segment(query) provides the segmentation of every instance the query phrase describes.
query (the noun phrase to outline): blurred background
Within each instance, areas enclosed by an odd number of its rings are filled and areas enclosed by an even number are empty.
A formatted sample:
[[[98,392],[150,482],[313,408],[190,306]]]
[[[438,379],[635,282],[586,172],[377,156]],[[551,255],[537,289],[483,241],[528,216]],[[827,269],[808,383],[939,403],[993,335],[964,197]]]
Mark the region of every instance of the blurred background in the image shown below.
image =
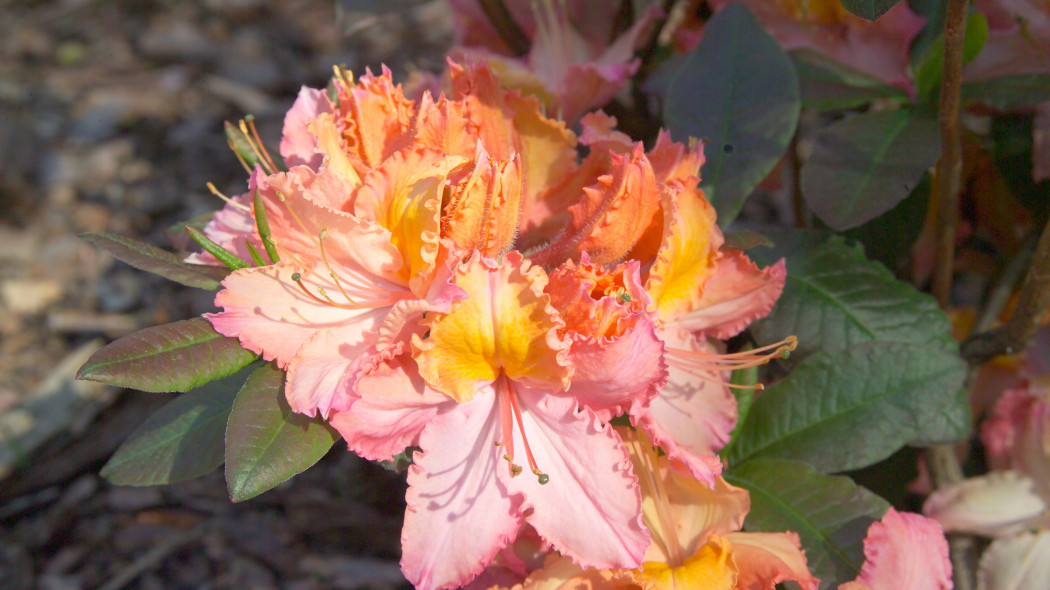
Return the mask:
[[[226,144],[222,123],[253,114],[265,143],[275,149],[284,117],[301,85],[323,86],[337,63],[356,73],[386,64],[400,81],[413,71],[440,71],[452,34],[448,11],[439,0],[361,0],[264,2],[260,0],[110,1],[100,0],[0,1],[0,537],[0,589],[232,588],[245,589],[405,588],[398,566],[404,479],[357,458],[339,443],[321,464],[258,498],[236,505],[229,502],[221,471],[191,482],[156,488],[113,487],[98,476],[98,469],[134,427],[173,396],[122,391],[72,379],[77,369],[97,347],[140,328],[201,314],[212,309],[210,292],[186,288],[124,265],[77,237],[79,233],[103,231],[132,236],[160,247],[171,247],[165,229],[223,204],[205,188],[209,180],[227,195],[244,192],[247,176]]]

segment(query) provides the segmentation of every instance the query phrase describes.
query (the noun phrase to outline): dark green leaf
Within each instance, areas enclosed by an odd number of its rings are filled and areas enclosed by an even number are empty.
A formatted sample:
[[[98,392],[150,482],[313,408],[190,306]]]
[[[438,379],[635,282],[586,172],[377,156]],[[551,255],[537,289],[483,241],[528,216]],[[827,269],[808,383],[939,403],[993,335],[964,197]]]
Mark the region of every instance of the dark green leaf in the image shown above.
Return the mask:
[[[743,250],[749,249],[757,246],[772,247],[773,243],[765,236],[756,232],[748,230],[738,230],[740,231],[728,232],[724,234],[725,241],[723,245],[724,248]]]
[[[389,471],[396,473],[404,473],[413,463],[414,457],[414,453],[421,450],[420,447],[409,447],[394,457],[390,460],[378,462],[381,466]]]
[[[212,471],[224,462],[223,440],[227,419],[238,390],[246,377],[246,371],[181,394],[154,413],[126,439],[102,469],[100,474],[113,484],[142,486],[168,484],[195,478]]]
[[[1035,74],[1029,75],[1006,76],[964,83],[962,87],[962,96],[964,101],[983,103],[1002,110],[1011,110],[1031,106],[1050,100],[1050,74]]]
[[[799,535],[810,571],[821,580],[820,589],[834,589],[838,584],[856,578],[864,561],[863,542],[871,523],[882,518],[890,507],[884,500],[843,476],[828,476],[817,473],[809,466],[800,462],[777,460],[755,460],[734,466],[726,475],[727,481],[750,491],[751,507],[745,523],[745,530],[769,532],[794,531]]]
[[[719,12],[708,22],[703,39],[691,53],[671,84],[665,105],[664,122],[678,142],[696,136],[706,140],[706,162],[701,185],[717,210],[719,224],[724,227],[737,215],[745,199],[781,158],[796,128],[800,107],[798,80],[790,60],[774,39],[770,37],[742,4],[734,3]]]
[[[731,434],[730,441],[723,449],[720,454],[724,456],[733,445],[749,413],[755,397],[755,389],[734,387],[729,390],[737,401],[737,423]],[[730,382],[734,385],[754,386],[758,381],[758,366],[733,371]]]
[[[1045,180],[1035,183],[1033,175],[1033,117],[1029,114],[1023,115],[1003,115],[994,118],[990,136],[993,141],[993,153],[996,165],[1011,192],[1031,213],[1036,227],[1042,227],[1050,216],[1050,180]]]
[[[947,401],[946,405],[930,420],[923,425],[917,435],[907,441],[911,446],[928,446],[936,444],[953,443],[965,440],[972,431],[972,416],[969,397],[965,388],[960,388],[956,395]]]
[[[908,102],[909,98],[905,92],[878,79],[847,67],[813,50],[799,49],[790,52],[799,80],[803,107],[820,110],[831,110],[855,108],[876,101]]]
[[[882,265],[866,259],[859,245],[848,246],[838,236],[823,240],[807,232],[791,232],[784,235],[771,234],[776,248],[753,250],[749,255],[760,264],[771,264],[782,257],[787,257],[787,277],[784,291],[770,315],[751,326],[759,342],[776,342],[790,335],[798,336],[798,346],[787,362],[797,363],[818,350],[841,350],[860,342],[885,341],[921,344],[954,351],[956,346],[952,339],[950,321],[932,297],[897,279]]]
[[[242,348],[237,339],[220,335],[205,318],[194,318],[145,329],[122,338],[95,352],[78,372],[77,378],[153,392],[185,391],[236,372],[257,358],[255,354]]]
[[[808,462],[821,472],[834,472],[863,467],[883,459],[909,442],[922,436],[924,428],[955,403],[967,373],[967,364],[956,355],[942,349],[908,344],[875,342],[859,344],[843,351],[814,354],[801,363],[787,378],[771,386],[756,400],[729,454],[731,462],[760,457],[798,460]]]
[[[850,12],[857,16],[870,21],[875,21],[902,0],[842,0],[842,5]]]
[[[936,97],[940,87],[943,72],[944,50],[944,40],[943,33],[932,41],[913,66],[918,97],[920,102],[928,102]],[[988,36],[989,28],[987,21],[980,12],[971,12],[967,19],[963,50],[963,64],[968,63],[978,55],[983,48]]]
[[[937,120],[902,109],[869,112],[843,119],[824,128],[817,133],[812,154],[801,168],[801,186],[807,205],[829,227],[841,231],[860,225],[890,210],[909,195],[916,187],[928,169],[935,164],[940,154],[940,140]]]
[[[259,368],[250,376],[237,396],[227,425],[225,459],[228,490],[233,501],[243,501],[259,495],[312,466],[323,457],[339,437],[336,431],[319,417],[312,418],[292,412],[286,400],[284,390],[285,372],[269,363]]]
[[[900,270],[904,262],[909,259],[912,246],[918,238],[925,222],[931,189],[931,175],[926,173],[911,194],[886,213],[859,226],[846,231],[843,235],[862,244],[868,258],[880,262],[892,270]]]
[[[210,290],[219,290],[220,282],[229,272],[225,269],[216,267],[186,263],[177,255],[127,237],[105,233],[87,233],[80,236],[118,259],[138,269],[148,271],[184,285]]]

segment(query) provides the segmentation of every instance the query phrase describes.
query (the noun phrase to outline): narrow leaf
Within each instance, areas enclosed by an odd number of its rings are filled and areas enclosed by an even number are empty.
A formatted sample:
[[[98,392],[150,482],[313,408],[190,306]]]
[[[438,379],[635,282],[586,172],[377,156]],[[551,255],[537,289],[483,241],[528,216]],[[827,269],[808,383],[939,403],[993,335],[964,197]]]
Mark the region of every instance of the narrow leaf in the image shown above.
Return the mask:
[[[889,101],[903,103],[910,99],[905,92],[878,79],[843,65],[815,51],[806,49],[799,49],[789,52],[800,80],[802,107],[820,110],[833,110],[854,108],[876,101]]]
[[[205,318],[194,318],[150,328],[128,335],[96,351],[78,372],[77,378],[153,392],[185,391],[236,372],[257,358],[255,354],[242,348],[236,338],[228,338],[217,332]]]
[[[664,122],[676,140],[685,142],[690,136],[707,140],[702,185],[708,198],[717,209],[719,224],[724,227],[737,215],[745,199],[776,164],[784,153],[797,125],[800,108],[799,83],[790,59],[780,46],[760,25],[743,4],[734,2],[719,12],[707,23],[703,39],[690,54],[672,82],[665,105]]]
[[[843,350],[857,343],[873,341],[901,342],[926,345],[954,351],[956,347],[948,318],[932,297],[897,279],[882,265],[866,259],[859,245],[847,245],[840,237],[820,238],[807,232],[789,232],[782,235],[770,234],[776,245],[774,249],[755,249],[748,254],[760,264],[771,264],[783,257],[787,257],[787,277],[784,291],[771,313],[751,326],[759,342],[775,342],[793,334],[798,337],[798,346],[787,362],[793,364],[818,351]]]
[[[250,376],[237,396],[227,424],[225,460],[228,490],[233,501],[242,501],[257,496],[307,469],[321,459],[339,437],[336,431],[319,417],[311,418],[292,412],[286,400],[284,390],[285,372],[269,363],[259,368]]]
[[[920,437],[924,428],[956,402],[967,373],[967,364],[956,355],[939,349],[907,344],[875,342],[860,344],[840,352],[814,354],[801,363],[788,377],[770,387],[754,403],[729,455],[732,462],[751,458],[779,458],[806,461],[822,472],[834,472],[860,468],[884,459],[912,440]]]
[[[212,471],[223,463],[223,439],[226,423],[236,395],[247,374],[243,372],[205,385],[176,397],[149,417],[125,440],[102,469],[100,474],[113,484],[142,486],[168,484],[195,478]]]
[[[258,232],[271,263],[277,263],[280,259],[275,246],[272,240],[265,205],[257,190],[253,192],[253,215],[255,219]]]
[[[250,268],[249,264],[241,259],[235,254],[227,250],[209,238],[203,232],[187,225],[186,230],[192,239],[206,251],[211,254],[231,270],[239,270],[245,268]]]
[[[886,111],[870,112],[843,119],[824,128],[817,133],[812,154],[801,169],[801,186],[807,205],[830,228],[841,231],[860,225],[890,210],[911,193],[940,155],[939,127],[935,118],[916,114],[904,108]]]
[[[773,247],[774,243],[765,236],[759,233],[749,230],[741,230],[733,232],[726,232],[724,235],[725,241],[722,247],[730,249],[744,250],[759,246],[768,247]]]
[[[855,579],[864,561],[863,541],[872,522],[881,519],[890,506],[886,501],[856,484],[849,477],[821,475],[804,463],[781,460],[753,460],[732,467],[725,476],[728,481],[750,491],[751,509],[745,522],[745,529],[749,531],[774,532],[792,531],[798,534],[811,572],[821,580],[820,590],[836,588],[839,583]]]
[[[252,242],[246,240],[245,245],[248,250],[254,266],[263,266],[267,265],[266,261],[263,259],[255,247],[250,243]]]
[[[225,269],[204,265],[186,263],[177,255],[145,243],[127,237],[106,233],[84,233],[81,237],[109,253],[119,260],[141,270],[153,273],[187,286],[210,290],[219,290],[220,282],[229,272]]]
[[[875,21],[901,1],[902,0],[842,0],[843,7],[853,14],[864,19],[871,21]]]

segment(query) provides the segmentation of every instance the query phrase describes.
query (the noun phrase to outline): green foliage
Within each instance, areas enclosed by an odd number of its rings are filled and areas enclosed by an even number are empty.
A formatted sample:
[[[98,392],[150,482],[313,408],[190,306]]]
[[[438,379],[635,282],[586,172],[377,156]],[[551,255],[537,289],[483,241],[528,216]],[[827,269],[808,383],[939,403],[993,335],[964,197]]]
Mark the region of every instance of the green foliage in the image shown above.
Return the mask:
[[[756,232],[748,230],[738,230],[740,231],[728,232],[724,234],[725,241],[723,245],[724,248],[740,250],[746,250],[757,246],[772,247],[774,243],[765,236]]]
[[[255,354],[242,348],[236,338],[228,338],[217,332],[205,318],[194,318],[145,329],[126,336],[96,351],[80,369],[77,378],[153,392],[185,391],[236,372],[257,358]]]
[[[842,0],[842,5],[850,12],[857,16],[870,21],[875,21],[902,0]]]
[[[843,351],[816,353],[805,360],[786,378],[770,387],[754,403],[728,456],[732,463],[755,457],[792,459],[807,462],[822,472],[836,472],[863,467],[884,459],[912,440],[923,436],[923,428],[943,414],[950,414],[954,405],[965,402],[958,394],[967,375],[967,365],[961,358],[940,348],[900,343],[872,342],[855,345]],[[962,431],[951,432],[956,440],[969,434],[969,424],[964,424]]]
[[[861,225],[843,232],[844,237],[861,243],[868,258],[879,262],[893,270],[899,271],[903,261],[909,259],[911,248],[920,235],[926,218],[931,191],[931,175],[926,172],[911,194],[887,212]]]
[[[890,210],[907,197],[917,186],[929,167],[935,164],[940,154],[940,142],[937,119],[906,109],[862,113],[843,119],[820,130],[816,135],[813,153],[801,169],[801,187],[808,206],[829,227],[841,231],[863,224]]]
[[[1050,214],[1050,179],[1035,183],[1033,177],[1033,119],[1031,115],[1002,115],[993,119],[993,126],[990,134],[993,141],[993,156],[997,167],[1012,194],[1029,210],[1037,228],[1045,225]]]
[[[126,439],[102,469],[100,474],[113,484],[142,486],[169,484],[202,476],[223,464],[223,439],[227,420],[238,390],[247,376],[247,370],[235,375],[213,382],[178,396],[154,413]]]
[[[1003,110],[1012,110],[1031,106],[1050,100],[1050,74],[1022,75],[1006,76],[963,83],[961,91],[963,100],[970,103],[981,103]]]
[[[830,476],[819,474],[806,464],[793,461],[759,459],[733,466],[726,475],[727,481],[750,491],[751,509],[745,522],[745,530],[770,532],[793,531],[798,533],[811,572],[821,580],[820,589],[835,588],[841,582],[852,580],[857,576],[864,561],[863,540],[871,523],[881,518],[890,507],[885,501],[844,476]]]
[[[225,461],[228,490],[232,501],[243,501],[257,496],[309,468],[323,457],[339,437],[338,433],[319,416],[312,418],[292,412],[284,393],[285,373],[272,364],[266,364],[257,369],[248,379],[237,395],[227,423]]]
[[[664,111],[664,123],[678,142],[696,136],[706,140],[706,160],[701,186],[718,212],[719,223],[724,227],[737,215],[745,199],[781,158],[796,128],[801,104],[798,80],[790,60],[774,39],[770,37],[743,4],[734,3],[719,12],[707,23],[703,39],[689,55],[670,85]]]
[[[942,34],[934,38],[913,64],[918,97],[920,102],[928,102],[936,99],[941,83],[944,61],[944,39]],[[963,43],[963,64],[968,63],[978,55],[983,48],[988,36],[989,28],[987,21],[981,13],[973,12],[967,18],[965,37]]]
[[[229,273],[224,269],[210,266],[186,263],[177,255],[131,238],[107,233],[85,233],[81,237],[109,253],[119,260],[141,270],[153,273],[187,286],[210,290],[219,290],[220,282]]]
[[[758,249],[751,252],[751,257],[761,264],[770,264],[782,257],[787,257],[787,277],[784,291],[770,315],[751,326],[759,342],[775,342],[792,334],[798,337],[798,347],[787,362],[796,363],[819,351],[843,350],[855,344],[874,341],[911,343],[952,351],[956,349],[948,319],[932,297],[897,279],[884,266],[866,259],[860,247],[847,245],[841,238],[810,232],[791,232],[784,234],[770,234],[777,246],[772,249]]]
[[[878,79],[838,63],[819,53],[806,49],[800,49],[789,52],[800,82],[802,107],[817,110],[831,110],[855,108],[877,101],[887,101],[899,103],[909,102],[909,97],[905,92]]]
[[[199,230],[191,226],[187,226],[186,231],[192,239],[206,251],[217,259],[227,267],[232,270],[239,270],[252,266],[234,254],[212,240]]]

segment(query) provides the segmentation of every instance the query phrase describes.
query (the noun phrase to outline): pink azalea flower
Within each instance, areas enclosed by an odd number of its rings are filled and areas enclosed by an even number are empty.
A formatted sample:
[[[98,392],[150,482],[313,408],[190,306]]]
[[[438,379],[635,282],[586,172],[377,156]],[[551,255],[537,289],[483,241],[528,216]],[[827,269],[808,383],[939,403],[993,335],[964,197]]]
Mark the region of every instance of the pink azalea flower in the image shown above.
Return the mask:
[[[837,0],[742,0],[763,26],[786,50],[805,49],[812,50],[846,66],[913,93],[914,85],[908,73],[910,44],[926,20],[911,12],[906,2],[899,3],[873,23],[848,13]],[[710,0],[716,12],[732,0]]]
[[[952,572],[948,544],[940,525],[936,521],[917,514],[901,513],[891,508],[881,520],[872,524],[864,541],[865,560],[860,575],[853,581],[840,585],[838,590],[948,590],[952,588]]]
[[[463,1],[451,2],[459,17],[459,36],[465,48],[451,53],[472,57],[482,57],[490,63],[504,85],[538,97],[550,113],[572,124],[588,110],[606,103],[625,86],[640,65],[640,60],[634,58],[634,50],[647,40],[661,11],[657,5],[651,5],[626,32],[610,42],[616,12],[606,2],[578,1],[569,3],[547,1],[542,3],[507,2],[508,7],[531,40],[530,52],[521,59],[506,57],[506,47],[475,2]]]
[[[639,519],[640,499],[636,479],[619,435],[581,404],[594,398],[631,405],[631,391],[643,391],[655,375],[622,372],[609,375],[572,374],[571,341],[558,333],[563,324],[544,292],[546,273],[511,251],[498,262],[476,253],[456,270],[454,283],[468,294],[446,313],[428,317],[426,337],[413,337],[414,359],[396,359],[360,381],[360,397],[348,410],[333,415],[332,422],[355,451],[368,458],[385,459],[411,443],[422,447],[409,471],[408,507],[403,534],[402,568],[409,580],[419,588],[445,588],[464,584],[480,573],[513,538],[526,521],[553,547],[580,562],[598,567],[636,567],[649,538]],[[625,389],[614,392],[613,381]]]

